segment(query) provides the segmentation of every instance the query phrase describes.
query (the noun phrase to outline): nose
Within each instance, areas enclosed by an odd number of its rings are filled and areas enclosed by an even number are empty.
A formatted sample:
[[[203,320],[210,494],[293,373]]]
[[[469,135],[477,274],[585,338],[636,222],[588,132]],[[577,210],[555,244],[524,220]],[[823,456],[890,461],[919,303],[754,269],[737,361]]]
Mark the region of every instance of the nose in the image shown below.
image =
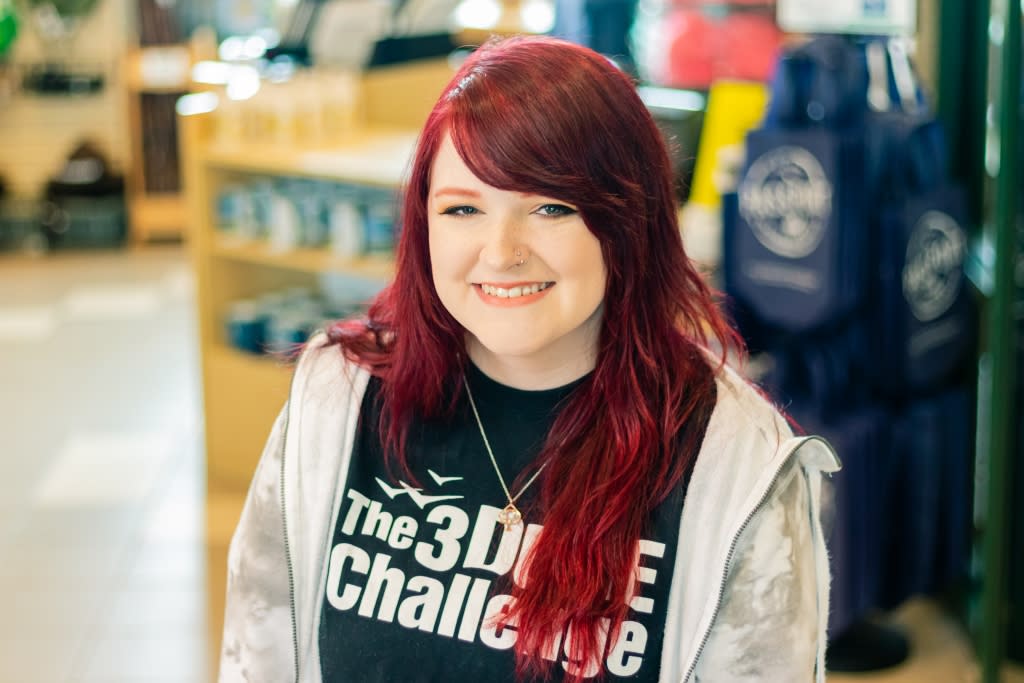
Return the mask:
[[[504,271],[522,265],[528,257],[528,251],[523,239],[522,228],[516,220],[510,218],[498,221],[486,232],[480,252],[480,261],[490,268],[496,271]]]

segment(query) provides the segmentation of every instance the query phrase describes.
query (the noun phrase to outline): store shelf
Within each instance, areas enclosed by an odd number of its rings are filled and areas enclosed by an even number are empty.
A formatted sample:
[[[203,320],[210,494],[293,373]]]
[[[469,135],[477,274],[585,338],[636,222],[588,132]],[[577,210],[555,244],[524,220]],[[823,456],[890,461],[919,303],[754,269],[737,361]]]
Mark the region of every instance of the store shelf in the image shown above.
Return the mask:
[[[347,142],[332,149],[310,151],[297,149],[284,145],[257,145],[237,143],[217,143],[201,152],[200,161],[211,167],[236,172],[295,176],[394,188],[403,180],[418,134],[405,130],[367,128],[353,133]]]
[[[264,240],[245,240],[229,234],[219,234],[213,239],[212,252],[215,256],[227,260],[282,269],[316,273],[339,272],[358,277],[377,279],[387,279],[393,275],[394,265],[391,256],[372,256],[354,259],[335,254],[325,248],[316,248],[302,247],[285,250],[276,249]]]

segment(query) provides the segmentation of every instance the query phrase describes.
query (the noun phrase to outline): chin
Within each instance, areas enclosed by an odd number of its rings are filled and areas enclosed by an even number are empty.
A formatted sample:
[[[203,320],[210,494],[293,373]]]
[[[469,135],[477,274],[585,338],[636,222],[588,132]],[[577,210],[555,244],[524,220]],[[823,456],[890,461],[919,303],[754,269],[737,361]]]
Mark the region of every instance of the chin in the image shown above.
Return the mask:
[[[480,339],[479,345],[482,351],[488,355],[500,358],[527,358],[538,354],[543,351],[543,347],[534,345],[508,344],[506,340],[499,341],[494,343],[486,343]]]
[[[545,347],[544,343],[537,341],[524,342],[523,340],[516,340],[514,333],[509,335],[473,336],[476,345],[480,351],[489,356],[500,358],[526,358],[542,352]]]

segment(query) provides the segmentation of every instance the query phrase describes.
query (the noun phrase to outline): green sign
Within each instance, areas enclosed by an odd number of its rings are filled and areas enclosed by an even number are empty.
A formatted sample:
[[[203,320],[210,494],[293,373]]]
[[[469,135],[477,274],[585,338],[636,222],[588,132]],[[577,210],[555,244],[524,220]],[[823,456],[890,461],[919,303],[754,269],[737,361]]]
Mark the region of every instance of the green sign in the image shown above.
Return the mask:
[[[11,47],[17,35],[18,29],[17,18],[14,11],[13,0],[0,0],[0,58],[2,58]]]

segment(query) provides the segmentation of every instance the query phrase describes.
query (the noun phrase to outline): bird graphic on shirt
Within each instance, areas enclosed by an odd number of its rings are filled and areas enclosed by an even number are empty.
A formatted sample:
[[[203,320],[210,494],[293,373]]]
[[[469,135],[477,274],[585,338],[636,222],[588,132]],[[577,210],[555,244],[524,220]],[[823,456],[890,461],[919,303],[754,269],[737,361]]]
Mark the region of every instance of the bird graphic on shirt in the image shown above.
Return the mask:
[[[414,504],[415,504],[421,509],[428,505],[446,500],[462,499],[465,496],[459,495],[430,495],[421,493],[421,489],[415,488],[402,481],[399,481],[400,488],[391,486],[386,483],[379,478],[375,478],[378,484],[387,496],[392,499],[401,494],[407,494]]]
[[[462,480],[464,477],[456,476],[442,476],[438,474],[431,469],[427,469],[429,474],[439,486],[443,486],[446,483]]]

